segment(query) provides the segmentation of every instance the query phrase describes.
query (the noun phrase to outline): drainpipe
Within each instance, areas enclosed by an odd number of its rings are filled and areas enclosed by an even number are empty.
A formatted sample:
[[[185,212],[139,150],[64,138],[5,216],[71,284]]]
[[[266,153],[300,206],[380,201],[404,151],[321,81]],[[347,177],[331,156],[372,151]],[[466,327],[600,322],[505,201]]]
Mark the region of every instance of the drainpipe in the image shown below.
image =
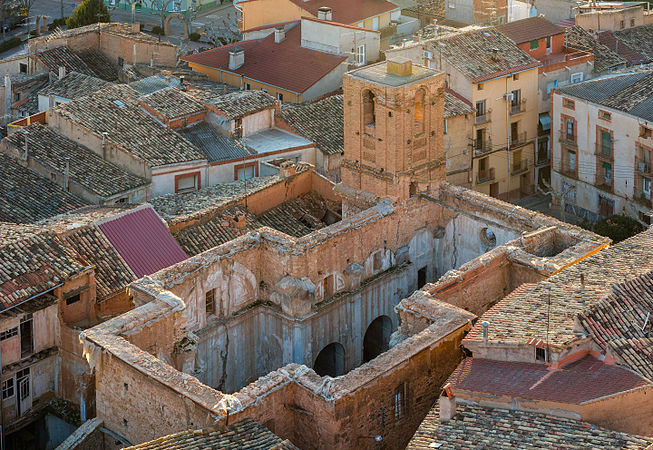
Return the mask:
[[[510,169],[510,133],[509,110],[509,104],[508,91],[509,87],[508,80],[509,76],[507,77],[506,78],[506,93],[505,97],[506,105],[506,129],[508,158],[508,162],[509,168]]]

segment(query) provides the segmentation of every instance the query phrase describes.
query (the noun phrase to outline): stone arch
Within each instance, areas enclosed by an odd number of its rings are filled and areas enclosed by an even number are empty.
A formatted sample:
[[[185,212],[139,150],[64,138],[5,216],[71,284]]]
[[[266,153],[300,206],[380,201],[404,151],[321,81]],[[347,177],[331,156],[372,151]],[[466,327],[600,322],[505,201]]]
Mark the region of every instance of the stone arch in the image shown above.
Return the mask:
[[[427,100],[426,89],[421,87],[415,92],[414,106],[413,123],[414,133],[417,134],[423,133],[425,130],[426,114],[426,104]]]
[[[332,342],[322,349],[315,360],[313,368],[316,373],[321,376],[327,376],[336,377],[344,374],[345,358],[345,350],[341,343],[336,342]]]
[[[363,343],[363,363],[370,361],[389,349],[389,345],[392,328],[392,323],[391,318],[385,315],[381,315],[372,321],[368,327],[364,336]]]
[[[363,126],[375,126],[376,118],[376,96],[372,90],[366,89],[362,92],[363,118]]]
[[[184,39],[188,39],[189,35],[189,25],[185,22],[183,17],[181,13],[171,13],[165,18],[164,25],[164,33],[167,37],[173,34],[171,28],[170,23],[172,19],[177,18],[183,24],[184,28]]]

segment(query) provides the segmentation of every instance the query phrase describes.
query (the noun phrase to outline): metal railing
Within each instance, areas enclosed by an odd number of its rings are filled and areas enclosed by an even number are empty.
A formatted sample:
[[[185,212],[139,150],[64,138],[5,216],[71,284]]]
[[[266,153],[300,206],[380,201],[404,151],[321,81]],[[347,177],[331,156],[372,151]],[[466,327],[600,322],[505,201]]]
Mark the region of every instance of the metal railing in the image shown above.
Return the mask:
[[[523,131],[525,132],[511,133],[510,140],[510,144],[511,146],[515,146],[524,144],[529,141],[528,140],[527,132]]]
[[[481,184],[489,182],[494,180],[494,170],[495,169],[491,168],[484,171],[479,171],[476,178],[476,184]]]
[[[479,155],[488,152],[492,149],[492,142],[490,137],[486,137],[488,138],[478,139],[474,139],[473,145],[474,145],[475,154]]]
[[[651,163],[647,161],[644,161],[639,158],[635,158],[635,170],[643,174],[650,175],[652,174],[651,169]]]
[[[491,118],[491,111],[487,110],[484,114],[477,114],[475,118],[475,125],[479,125],[490,122]]]
[[[513,115],[521,113],[525,111],[525,107],[526,99],[522,98],[517,102],[512,102],[510,106],[510,114]]]
[[[513,161],[510,168],[510,174],[513,175],[517,175],[525,172],[528,171],[529,165],[529,161],[526,157],[522,159],[518,159],[517,161]]]
[[[559,141],[568,145],[576,145],[575,139],[576,135],[574,134],[569,134],[564,131],[561,131],[560,134]]]

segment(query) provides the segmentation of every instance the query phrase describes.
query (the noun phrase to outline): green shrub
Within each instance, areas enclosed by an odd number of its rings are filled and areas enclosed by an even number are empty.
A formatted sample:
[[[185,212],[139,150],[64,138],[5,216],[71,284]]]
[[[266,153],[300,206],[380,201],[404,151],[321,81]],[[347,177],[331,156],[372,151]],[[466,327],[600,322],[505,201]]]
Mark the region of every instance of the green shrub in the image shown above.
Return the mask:
[[[198,42],[201,36],[199,33],[197,33],[194,32],[189,35],[189,39],[194,42]]]
[[[621,215],[614,215],[596,223],[593,231],[598,234],[612,239],[613,243],[617,243],[644,231],[644,226],[633,218]]]
[[[0,42],[0,52],[3,52],[16,47],[22,44],[22,40],[18,37],[14,37],[7,40]]]
[[[103,0],[84,0],[74,8],[73,15],[66,20],[66,25],[69,30],[75,28],[100,22],[110,22],[110,15],[106,6]]]
[[[164,29],[162,27],[158,26],[154,26],[152,29],[152,33],[156,35],[165,35]]]
[[[69,18],[57,18],[52,21],[48,26],[49,30],[53,30],[57,28],[65,26],[68,19]]]

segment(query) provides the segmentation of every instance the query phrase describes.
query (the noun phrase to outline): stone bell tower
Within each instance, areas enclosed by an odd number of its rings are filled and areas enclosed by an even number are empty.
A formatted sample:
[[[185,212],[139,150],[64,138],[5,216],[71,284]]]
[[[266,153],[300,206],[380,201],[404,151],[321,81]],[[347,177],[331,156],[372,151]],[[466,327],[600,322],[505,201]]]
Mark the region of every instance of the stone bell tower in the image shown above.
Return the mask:
[[[444,90],[444,73],[421,66],[413,65],[410,59],[396,58],[348,72],[343,78],[345,131],[344,142],[344,156],[341,166],[343,184],[356,190],[369,192],[379,197],[390,197],[394,199],[403,199],[430,188],[434,183],[445,179],[445,158],[443,150]]]

